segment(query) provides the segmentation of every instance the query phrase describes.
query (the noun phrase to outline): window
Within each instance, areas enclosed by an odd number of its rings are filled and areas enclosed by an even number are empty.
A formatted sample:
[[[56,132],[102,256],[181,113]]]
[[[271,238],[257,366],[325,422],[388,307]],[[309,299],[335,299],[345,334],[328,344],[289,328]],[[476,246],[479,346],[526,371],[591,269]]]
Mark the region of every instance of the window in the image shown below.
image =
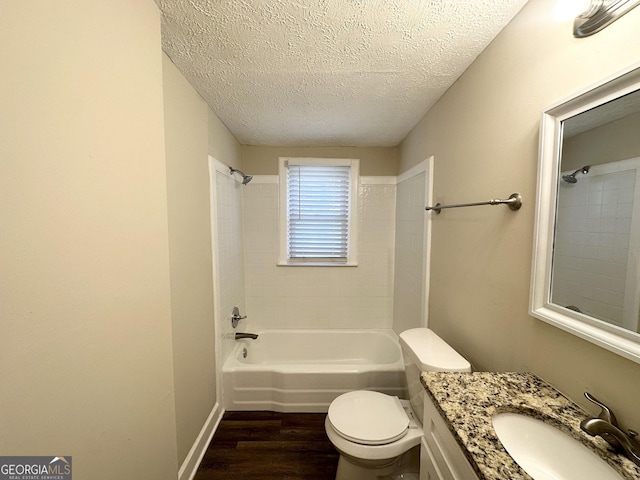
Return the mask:
[[[359,160],[340,159],[293,158],[280,158],[280,226],[281,232],[280,265],[356,265],[355,247],[356,237],[357,186],[359,166]]]

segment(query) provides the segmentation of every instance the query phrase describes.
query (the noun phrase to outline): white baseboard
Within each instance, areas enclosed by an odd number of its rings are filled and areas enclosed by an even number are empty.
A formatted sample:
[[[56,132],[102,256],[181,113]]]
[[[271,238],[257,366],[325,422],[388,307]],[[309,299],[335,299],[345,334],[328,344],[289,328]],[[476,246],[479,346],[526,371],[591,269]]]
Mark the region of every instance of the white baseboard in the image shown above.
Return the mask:
[[[182,464],[178,472],[178,480],[193,480],[199,465],[216,430],[224,413],[224,409],[220,407],[219,403],[216,403],[213,408],[195,441],[186,458]]]

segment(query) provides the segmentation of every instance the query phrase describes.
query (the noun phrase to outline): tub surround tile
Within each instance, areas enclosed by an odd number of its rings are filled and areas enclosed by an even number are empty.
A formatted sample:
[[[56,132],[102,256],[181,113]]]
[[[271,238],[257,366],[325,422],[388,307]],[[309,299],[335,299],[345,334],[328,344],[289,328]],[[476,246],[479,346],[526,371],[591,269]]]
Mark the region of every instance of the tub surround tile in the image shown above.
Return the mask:
[[[268,329],[289,328],[391,328],[393,316],[393,278],[394,250],[388,246],[393,245],[395,236],[395,185],[380,184],[372,185],[363,184],[359,187],[358,252],[358,267],[278,267],[279,245],[279,189],[277,184],[256,184],[252,183],[242,188],[242,221],[245,261],[246,295],[247,315],[260,322],[260,327]]]
[[[423,372],[421,378],[423,385],[481,480],[528,479],[532,478],[519,467],[502,446],[492,426],[492,416],[498,413],[509,412],[526,414],[543,420],[577,439],[594,451],[625,478],[631,480],[640,478],[640,468],[627,458],[613,451],[601,437],[591,437],[580,430],[580,422],[590,415],[565,397],[549,384],[532,374],[520,373],[489,373],[485,372],[461,373]]]

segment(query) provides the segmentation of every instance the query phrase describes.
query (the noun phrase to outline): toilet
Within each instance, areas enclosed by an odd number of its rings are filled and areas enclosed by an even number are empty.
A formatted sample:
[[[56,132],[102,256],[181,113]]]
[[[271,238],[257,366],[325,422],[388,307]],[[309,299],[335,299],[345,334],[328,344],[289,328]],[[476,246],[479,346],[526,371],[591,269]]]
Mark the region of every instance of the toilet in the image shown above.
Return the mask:
[[[325,422],[325,429],[329,439],[340,454],[336,476],[336,480],[406,480],[418,478],[419,464],[419,447],[422,436],[423,400],[424,389],[420,380],[420,371],[471,372],[471,364],[432,331],[426,328],[414,328],[401,333],[399,337],[402,350],[408,387],[409,400],[401,400],[397,397],[366,390],[353,391],[340,395],[330,404]]]

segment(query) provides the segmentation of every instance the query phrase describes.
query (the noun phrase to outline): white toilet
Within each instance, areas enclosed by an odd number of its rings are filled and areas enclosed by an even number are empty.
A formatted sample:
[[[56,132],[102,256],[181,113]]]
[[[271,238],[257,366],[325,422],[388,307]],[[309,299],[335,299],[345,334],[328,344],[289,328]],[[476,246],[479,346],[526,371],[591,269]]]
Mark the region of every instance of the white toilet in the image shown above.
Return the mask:
[[[424,389],[420,381],[420,371],[438,371],[471,372],[470,363],[428,328],[414,328],[401,333],[400,337],[410,400],[403,400],[382,393],[362,390],[349,392],[339,396],[330,404],[324,426],[328,437],[340,454],[336,480],[416,479],[419,468],[419,447],[422,436],[423,398]]]

